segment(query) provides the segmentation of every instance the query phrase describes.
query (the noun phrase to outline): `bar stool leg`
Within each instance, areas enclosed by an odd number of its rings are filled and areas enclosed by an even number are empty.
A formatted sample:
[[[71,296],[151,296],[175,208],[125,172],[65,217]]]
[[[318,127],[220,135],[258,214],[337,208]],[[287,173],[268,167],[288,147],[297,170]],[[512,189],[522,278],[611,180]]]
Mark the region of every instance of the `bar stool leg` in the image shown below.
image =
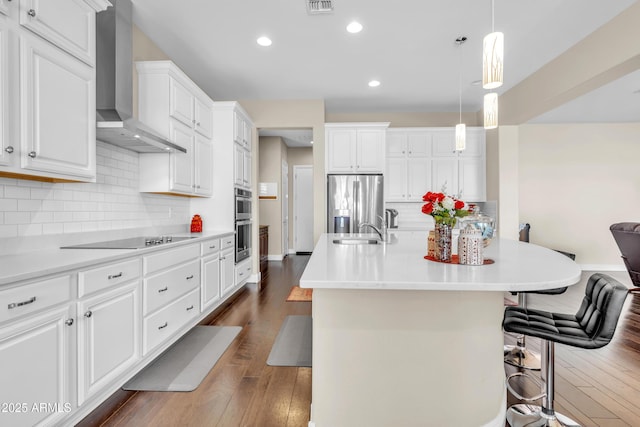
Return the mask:
[[[571,419],[554,411],[554,363],[555,343],[543,339],[543,360],[545,383],[545,392],[542,398],[542,406],[523,404],[514,405],[508,408],[506,417],[508,422],[511,427],[581,427],[578,423]]]
[[[512,365],[518,367],[531,370],[541,370],[541,363],[539,354],[529,351],[526,347],[526,339],[524,335],[518,335],[516,345],[504,345],[504,362]],[[518,295],[518,305],[525,308],[527,304],[526,299],[526,293],[520,292]]]

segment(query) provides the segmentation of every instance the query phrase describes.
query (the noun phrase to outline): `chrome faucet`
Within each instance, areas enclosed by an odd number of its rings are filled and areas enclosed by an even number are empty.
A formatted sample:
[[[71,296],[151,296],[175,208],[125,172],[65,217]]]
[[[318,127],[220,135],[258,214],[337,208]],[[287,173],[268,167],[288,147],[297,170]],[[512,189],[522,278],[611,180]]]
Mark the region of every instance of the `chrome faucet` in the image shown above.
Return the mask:
[[[373,224],[369,223],[364,223],[360,224],[359,228],[359,232],[362,232],[363,227],[369,227],[373,229],[378,235],[379,236],[381,241],[383,242],[387,242],[388,240],[387,225],[385,219],[381,217],[378,217],[383,220],[382,221],[382,225],[381,229],[380,229]]]

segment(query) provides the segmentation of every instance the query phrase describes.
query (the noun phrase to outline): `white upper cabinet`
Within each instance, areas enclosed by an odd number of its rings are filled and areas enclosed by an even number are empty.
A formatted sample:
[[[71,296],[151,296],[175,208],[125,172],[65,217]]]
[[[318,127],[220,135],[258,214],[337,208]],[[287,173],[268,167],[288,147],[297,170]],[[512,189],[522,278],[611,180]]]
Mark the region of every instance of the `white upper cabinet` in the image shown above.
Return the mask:
[[[460,194],[464,201],[486,201],[485,133],[483,128],[467,127],[466,149],[462,151],[455,151],[455,128],[392,128],[387,131],[387,157],[385,177],[385,200],[391,202],[420,202],[423,194],[429,191],[441,191],[444,186],[447,193],[455,195]]]
[[[69,174],[90,179],[95,176],[95,70],[86,64],[68,55],[62,54],[54,47],[42,40],[35,37],[26,37],[21,40],[20,51],[23,65],[21,85],[22,145],[21,165],[24,169],[64,174]]]
[[[9,126],[9,110],[10,106],[8,93],[9,87],[8,41],[9,33],[9,29],[8,18],[0,13],[0,165],[9,165],[15,157],[14,153],[15,149],[10,141]],[[8,11],[6,0],[0,0],[0,12],[5,13]]]
[[[183,72],[170,61],[149,61],[136,63],[139,79],[139,119],[170,140],[186,149],[186,153],[176,151],[168,154],[140,154],[140,191],[210,197],[213,191],[213,150],[212,146],[213,126],[213,102]]]
[[[95,65],[95,10],[82,0],[21,0],[20,9],[20,24],[78,58],[91,66]]]
[[[326,165],[327,163],[326,173],[335,173],[356,174],[363,173],[383,173],[384,169],[386,129],[389,123],[325,123],[325,131],[327,144]]]
[[[212,138],[213,128],[213,114],[212,110],[213,102],[190,78],[171,61],[144,61],[136,63],[138,78],[139,119],[150,126],[163,135],[169,136],[169,118],[177,120],[209,139]]]
[[[54,2],[42,0],[0,0],[0,141],[0,175],[46,180],[95,181],[96,172],[95,109],[95,13],[111,5],[107,0],[61,0]]]

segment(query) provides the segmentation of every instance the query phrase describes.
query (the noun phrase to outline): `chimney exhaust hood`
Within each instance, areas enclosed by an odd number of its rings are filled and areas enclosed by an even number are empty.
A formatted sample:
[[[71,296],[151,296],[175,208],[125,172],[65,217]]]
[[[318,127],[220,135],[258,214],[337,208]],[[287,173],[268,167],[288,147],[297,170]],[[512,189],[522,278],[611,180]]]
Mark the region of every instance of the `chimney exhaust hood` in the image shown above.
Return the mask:
[[[96,15],[96,139],[141,153],[156,153],[176,150],[186,153],[186,149],[170,141],[133,117],[133,70],[132,47],[132,0],[109,0],[114,5]]]

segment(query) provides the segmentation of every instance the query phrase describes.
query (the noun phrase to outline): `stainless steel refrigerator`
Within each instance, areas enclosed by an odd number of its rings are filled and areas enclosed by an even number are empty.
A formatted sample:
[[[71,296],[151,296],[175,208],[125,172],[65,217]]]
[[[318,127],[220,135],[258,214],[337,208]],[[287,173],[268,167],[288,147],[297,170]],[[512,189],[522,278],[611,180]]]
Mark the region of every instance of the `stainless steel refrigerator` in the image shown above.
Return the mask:
[[[327,175],[327,233],[358,233],[360,225],[364,223],[374,224],[379,229],[382,225],[384,214],[383,177],[380,173],[369,175]],[[374,230],[364,228],[363,232],[369,233]]]

